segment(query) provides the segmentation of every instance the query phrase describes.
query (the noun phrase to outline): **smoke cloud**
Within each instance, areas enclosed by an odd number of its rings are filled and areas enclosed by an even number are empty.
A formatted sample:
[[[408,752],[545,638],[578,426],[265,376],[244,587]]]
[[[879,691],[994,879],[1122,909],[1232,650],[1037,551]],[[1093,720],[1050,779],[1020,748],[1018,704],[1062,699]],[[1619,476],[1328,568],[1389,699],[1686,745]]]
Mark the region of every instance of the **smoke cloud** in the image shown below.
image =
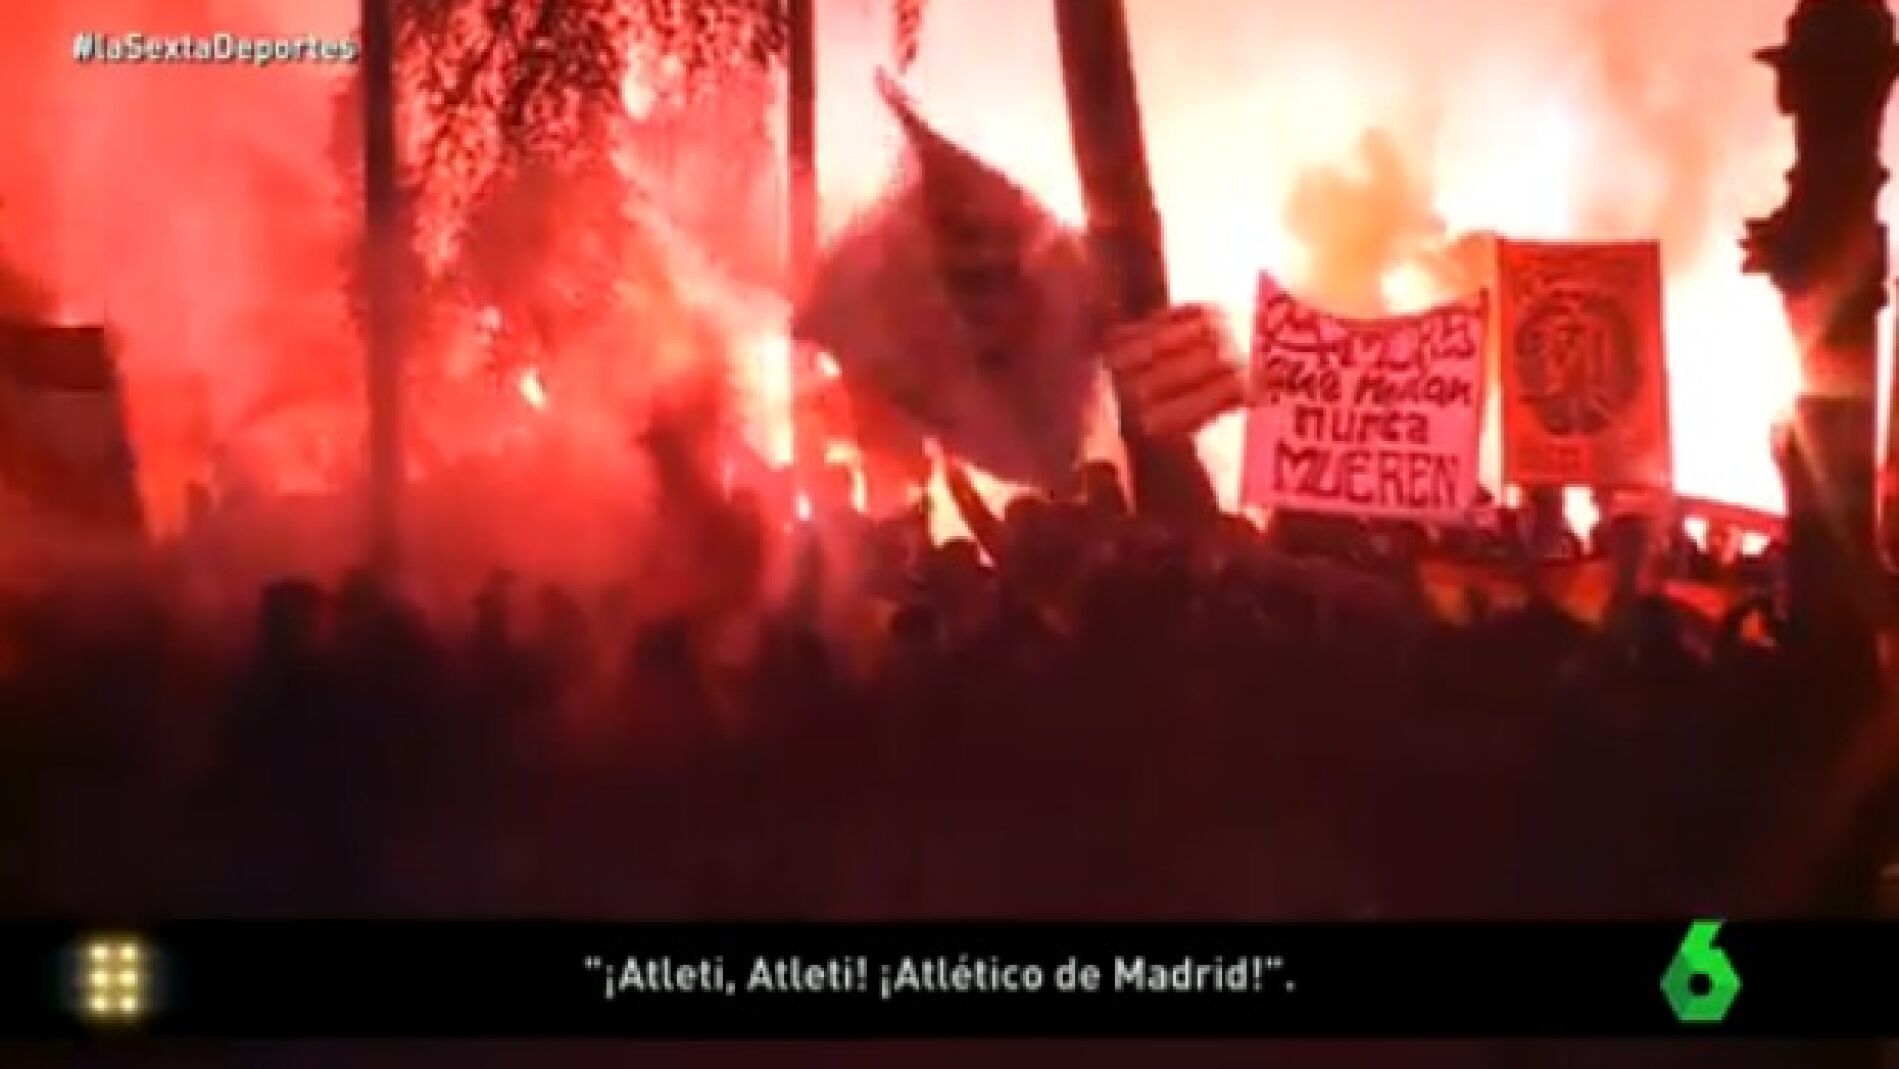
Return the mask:
[[[1192,4],[1128,0],[1151,164],[1166,227],[1175,298],[1220,301],[1243,323],[1262,266],[1345,310],[1416,289],[1387,283],[1431,270],[1425,251],[1439,222],[1443,239],[1485,230],[1523,238],[1664,238],[1670,270],[1669,318],[1678,472],[1685,491],[1777,508],[1780,489],[1764,443],[1798,380],[1779,305],[1764,281],[1740,277],[1736,241],[1743,221],[1780,203],[1792,136],[1775,108],[1771,73],[1749,59],[1755,48],[1784,38],[1785,0],[1559,0],[1531,5],[1510,0],[1356,0],[1326,5],[1284,0]],[[946,131],[1078,217],[1050,12],[1046,5],[967,0],[932,7],[912,84]],[[841,196],[864,184],[849,173],[870,118],[869,92],[849,101],[845,90],[868,81],[841,59],[828,62],[827,195]],[[1202,447],[1233,472],[1237,427],[1213,428]],[[1719,384],[1723,405],[1689,404]]]
[[[1243,323],[1261,267],[1351,305],[1392,299],[1391,276],[1458,234],[1489,230],[1522,237],[1662,236],[1668,245],[1674,395],[1682,401],[1719,389],[1723,403],[1676,406],[1677,469],[1687,491],[1771,506],[1779,497],[1765,439],[1796,381],[1778,305],[1763,283],[1738,277],[1740,221],[1778,204],[1791,141],[1773,106],[1771,78],[1748,54],[1783,35],[1786,0],[1552,0],[1395,0],[1179,2],[1129,0],[1145,121],[1177,299],[1220,302]],[[345,0],[76,0],[54,5],[15,5],[0,17],[0,98],[9,104],[9,137],[0,140],[0,296],[8,314],[112,321],[122,338],[131,412],[154,514],[177,515],[187,485],[224,453],[245,453],[275,481],[314,483],[354,462],[360,353],[341,292],[355,219],[332,147],[336,98],[347,72],[315,65],[162,68],[77,65],[70,56],[74,32],[350,33],[356,5]],[[958,0],[931,5],[909,86],[944,132],[1008,172],[1073,221],[1080,213],[1049,5],[1008,0]],[[873,90],[873,71],[892,62],[889,4],[827,0],[820,4],[820,180],[832,232],[881,192],[900,143]],[[1206,451],[1233,481],[1237,428],[1209,431]],[[780,179],[765,173],[755,194],[769,203]],[[743,252],[753,276],[770,274],[756,249]]]

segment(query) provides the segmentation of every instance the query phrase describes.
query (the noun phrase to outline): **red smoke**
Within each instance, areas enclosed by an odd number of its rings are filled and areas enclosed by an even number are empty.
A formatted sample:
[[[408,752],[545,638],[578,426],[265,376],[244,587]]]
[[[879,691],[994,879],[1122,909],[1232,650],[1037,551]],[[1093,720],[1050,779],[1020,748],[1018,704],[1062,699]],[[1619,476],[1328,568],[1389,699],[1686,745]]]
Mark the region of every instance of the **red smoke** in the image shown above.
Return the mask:
[[[1740,279],[1733,243],[1742,219],[1777,204],[1791,140],[1752,49],[1782,38],[1786,0],[1566,1],[1440,0],[1129,2],[1152,161],[1178,300],[1215,300],[1243,317],[1261,266],[1338,303],[1414,303],[1435,295],[1428,259],[1436,241],[1484,228],[1524,237],[1662,236],[1668,243],[1677,466],[1685,491],[1765,505],[1778,503],[1767,428],[1794,388],[1794,368],[1777,304],[1762,282]],[[336,98],[347,72],[318,66],[114,68],[72,62],[74,32],[350,33],[356,6],[348,0],[74,0],[8,9],[0,51],[10,136],[0,140],[0,297],[10,314],[111,320],[125,340],[124,364],[148,497],[160,522],[175,522],[186,486],[222,455],[241,459],[277,485],[324,484],[346,476],[357,458],[360,350],[341,294],[355,231],[353,196],[336,161]],[[1078,204],[1048,5],[1017,0],[949,0],[931,5],[910,85],[940,127],[1075,218]],[[759,222],[712,239],[732,246],[751,287],[701,284],[702,269],[676,270],[682,242],[668,242],[642,270],[677,281],[696,311],[676,307],[595,323],[589,344],[609,370],[740,354],[736,367],[763,438],[782,447],[781,389],[771,333],[778,315]],[[872,70],[890,61],[888,17],[835,0],[820,4],[821,183],[832,230],[879,191],[898,144],[873,90]],[[705,236],[741,200],[751,221],[772,215],[779,176],[759,169],[752,182],[674,181],[653,211]],[[493,403],[513,428],[572,413],[576,373],[553,360],[496,381]],[[721,123],[675,122],[679,158],[636,160],[646,178],[705,173],[708,155],[695,136],[724,136]],[[432,368],[472,345],[477,308],[467,322],[432,339]],[[1209,453],[1233,478],[1234,427],[1209,431]],[[540,410],[519,395],[519,375],[533,372],[545,393]],[[608,438],[631,433],[599,411]]]

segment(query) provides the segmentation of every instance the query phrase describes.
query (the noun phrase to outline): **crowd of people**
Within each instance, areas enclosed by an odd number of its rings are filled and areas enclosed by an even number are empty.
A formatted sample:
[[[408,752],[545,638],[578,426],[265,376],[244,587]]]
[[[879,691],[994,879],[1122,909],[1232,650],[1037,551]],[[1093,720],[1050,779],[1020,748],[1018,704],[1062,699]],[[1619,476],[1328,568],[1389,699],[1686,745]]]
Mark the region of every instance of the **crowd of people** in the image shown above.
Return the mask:
[[[580,592],[498,574],[462,613],[443,613],[368,575],[270,583],[241,630],[185,609],[166,579],[8,599],[0,625],[0,906],[12,915],[513,914],[601,917],[1072,917],[1321,918],[1702,915],[1742,904],[1766,837],[1836,739],[1793,661],[1745,618],[1773,616],[1771,601],[1739,601],[1729,619],[1697,628],[1678,604],[1629,587],[1600,623],[1578,620],[1533,590],[1521,604],[1495,605],[1474,591],[1456,622],[1437,611],[1404,555],[1327,554],[1323,524],[1222,522],[1189,535],[1133,516],[1111,469],[1096,469],[1071,496],[1021,496],[993,514],[962,485],[969,538],[932,541],[920,512],[874,523],[826,499],[801,523],[766,522],[757,500],[677,488],[667,525],[680,539],[663,570],[697,574],[690,597],[651,598],[640,579]]]

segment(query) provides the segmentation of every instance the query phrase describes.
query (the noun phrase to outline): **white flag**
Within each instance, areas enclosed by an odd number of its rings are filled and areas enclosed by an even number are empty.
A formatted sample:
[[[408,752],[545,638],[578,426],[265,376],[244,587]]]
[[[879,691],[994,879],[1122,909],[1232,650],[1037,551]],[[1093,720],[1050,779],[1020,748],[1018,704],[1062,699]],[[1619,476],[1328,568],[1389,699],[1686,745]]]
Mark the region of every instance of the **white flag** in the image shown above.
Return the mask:
[[[823,256],[813,288],[796,312],[793,335],[825,351],[858,387],[880,395],[947,451],[1004,479],[1050,486],[1065,482],[1079,463],[1104,321],[1083,241],[1012,181],[929,128],[887,79],[883,88],[908,136],[911,160],[892,192]]]

